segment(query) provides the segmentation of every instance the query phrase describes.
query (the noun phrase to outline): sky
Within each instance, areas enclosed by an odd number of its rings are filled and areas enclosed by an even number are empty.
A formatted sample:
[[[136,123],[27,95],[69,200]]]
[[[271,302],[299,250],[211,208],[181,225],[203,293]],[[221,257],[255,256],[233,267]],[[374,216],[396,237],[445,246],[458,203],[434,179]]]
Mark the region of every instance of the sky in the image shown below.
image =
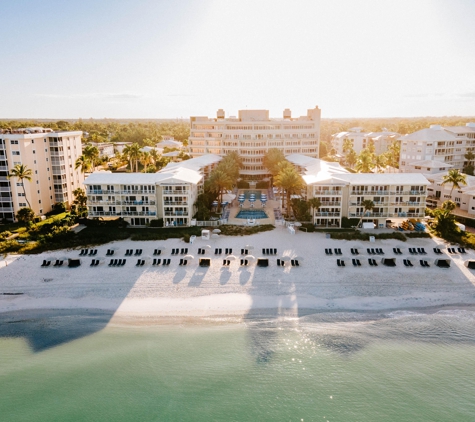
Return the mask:
[[[281,117],[284,108],[291,108],[293,116],[306,115],[306,110],[319,105],[324,118],[363,117],[475,116],[475,0],[211,0],[0,0],[0,118],[187,118],[191,116],[215,116],[218,109],[223,108],[227,116],[234,115],[241,109],[268,109],[272,117]]]

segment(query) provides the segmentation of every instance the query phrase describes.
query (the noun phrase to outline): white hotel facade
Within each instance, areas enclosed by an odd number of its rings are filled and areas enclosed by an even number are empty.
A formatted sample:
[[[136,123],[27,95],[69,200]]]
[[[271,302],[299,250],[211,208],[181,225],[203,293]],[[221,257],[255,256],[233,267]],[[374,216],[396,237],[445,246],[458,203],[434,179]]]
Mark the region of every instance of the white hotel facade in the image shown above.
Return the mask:
[[[84,183],[86,189],[88,212],[89,218],[98,218],[113,219],[121,217],[132,226],[147,226],[152,220],[164,218],[164,225],[177,226],[189,226],[195,210],[194,205],[198,196],[203,190],[204,181],[212,170],[222,158],[216,155],[208,154],[208,155],[178,163],[171,163],[157,173],[125,173],[95,172],[90,175]]]
[[[411,173],[397,173],[393,174],[375,173],[350,173],[337,163],[320,160],[298,154],[294,154],[286,157],[299,170],[307,187],[305,194],[307,199],[314,197],[320,199],[321,207],[313,211],[312,220],[315,225],[321,227],[341,227],[342,218],[359,218],[364,217],[362,221],[373,221],[377,227],[386,227],[386,222],[391,219],[422,218],[425,214],[428,181],[423,174]],[[372,211],[366,213],[362,204],[364,200],[372,200],[375,206]]]
[[[237,151],[243,159],[242,178],[248,180],[260,180],[267,176],[268,172],[263,165],[263,157],[270,148],[278,148],[286,155],[296,153],[318,158],[319,149],[321,110],[316,106],[314,109],[309,109],[306,116],[292,118],[290,109],[284,110],[282,118],[269,118],[269,110],[239,110],[237,117],[225,117],[225,113],[222,109],[218,110],[216,118],[196,116],[190,118],[190,125],[189,150],[192,157],[197,157],[207,154],[213,154],[224,156],[230,152]]]

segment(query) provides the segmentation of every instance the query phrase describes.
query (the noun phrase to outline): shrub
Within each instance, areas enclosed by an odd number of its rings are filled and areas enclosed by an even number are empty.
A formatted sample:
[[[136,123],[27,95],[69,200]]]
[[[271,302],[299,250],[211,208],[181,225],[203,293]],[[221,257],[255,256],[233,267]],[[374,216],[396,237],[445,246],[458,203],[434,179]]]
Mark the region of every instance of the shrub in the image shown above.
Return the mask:
[[[190,238],[192,236],[188,233],[185,233],[183,237],[184,242],[188,243],[190,242]]]
[[[237,182],[237,188],[240,189],[249,189],[250,186],[248,182],[244,181],[243,182],[242,180]]]
[[[341,227],[344,228],[352,228],[357,226],[359,222],[359,219],[357,218],[352,218],[342,217]]]
[[[306,229],[307,232],[315,232],[316,230],[315,226],[311,223],[302,223],[302,225],[301,227]]]
[[[408,238],[430,238],[431,236],[431,234],[426,232],[408,232],[410,233],[405,233],[405,236]]]
[[[272,230],[275,228],[273,225],[268,224],[264,225],[260,225],[251,227],[244,226],[226,225],[220,226],[221,234],[225,235],[234,236],[240,236],[249,235]]]
[[[162,217],[161,219],[154,219],[150,221],[150,227],[163,227],[164,222]]]

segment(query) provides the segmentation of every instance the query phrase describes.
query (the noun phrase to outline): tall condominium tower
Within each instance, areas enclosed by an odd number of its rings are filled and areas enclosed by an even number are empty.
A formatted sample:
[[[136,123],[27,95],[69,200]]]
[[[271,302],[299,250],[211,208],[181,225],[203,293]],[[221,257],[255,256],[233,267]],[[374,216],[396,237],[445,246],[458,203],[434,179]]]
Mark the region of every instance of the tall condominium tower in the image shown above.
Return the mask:
[[[50,129],[36,128],[15,129],[6,133],[0,133],[0,219],[12,220],[20,208],[27,207],[29,202],[35,214],[40,215],[50,211],[56,202],[65,202],[69,206],[74,199],[72,192],[83,184],[84,176],[80,169],[75,169],[75,161],[82,154],[81,137],[82,131],[62,131],[54,132]],[[8,179],[8,175],[16,164],[22,164],[29,168],[32,173],[30,181],[13,178]]]

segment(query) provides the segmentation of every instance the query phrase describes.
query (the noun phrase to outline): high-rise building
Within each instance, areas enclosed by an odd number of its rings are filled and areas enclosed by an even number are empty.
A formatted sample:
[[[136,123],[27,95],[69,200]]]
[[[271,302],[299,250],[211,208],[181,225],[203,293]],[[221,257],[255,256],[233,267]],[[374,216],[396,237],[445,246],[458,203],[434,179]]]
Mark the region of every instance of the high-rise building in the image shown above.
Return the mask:
[[[20,208],[27,207],[29,202],[35,214],[41,215],[50,211],[55,203],[64,202],[69,206],[74,199],[73,192],[76,188],[81,187],[84,180],[84,175],[80,169],[75,169],[75,162],[82,152],[81,139],[82,131],[55,131],[39,127],[10,130],[0,134],[0,218],[11,221]],[[8,174],[16,164],[25,165],[32,173],[30,181],[13,178],[8,179]]]
[[[189,140],[189,147],[191,156],[196,157],[210,153],[224,156],[231,151],[237,151],[242,158],[244,166],[241,170],[241,176],[248,180],[260,180],[269,173],[263,165],[263,158],[265,153],[272,148],[280,149],[285,155],[295,153],[303,154],[315,158],[319,157],[319,146],[321,111],[317,106],[313,109],[309,109],[306,116],[292,118],[290,109],[284,110],[282,118],[269,118],[269,110],[240,110],[237,117],[231,116],[226,119],[224,110],[218,110],[216,118],[195,116],[190,118],[191,129]]]

